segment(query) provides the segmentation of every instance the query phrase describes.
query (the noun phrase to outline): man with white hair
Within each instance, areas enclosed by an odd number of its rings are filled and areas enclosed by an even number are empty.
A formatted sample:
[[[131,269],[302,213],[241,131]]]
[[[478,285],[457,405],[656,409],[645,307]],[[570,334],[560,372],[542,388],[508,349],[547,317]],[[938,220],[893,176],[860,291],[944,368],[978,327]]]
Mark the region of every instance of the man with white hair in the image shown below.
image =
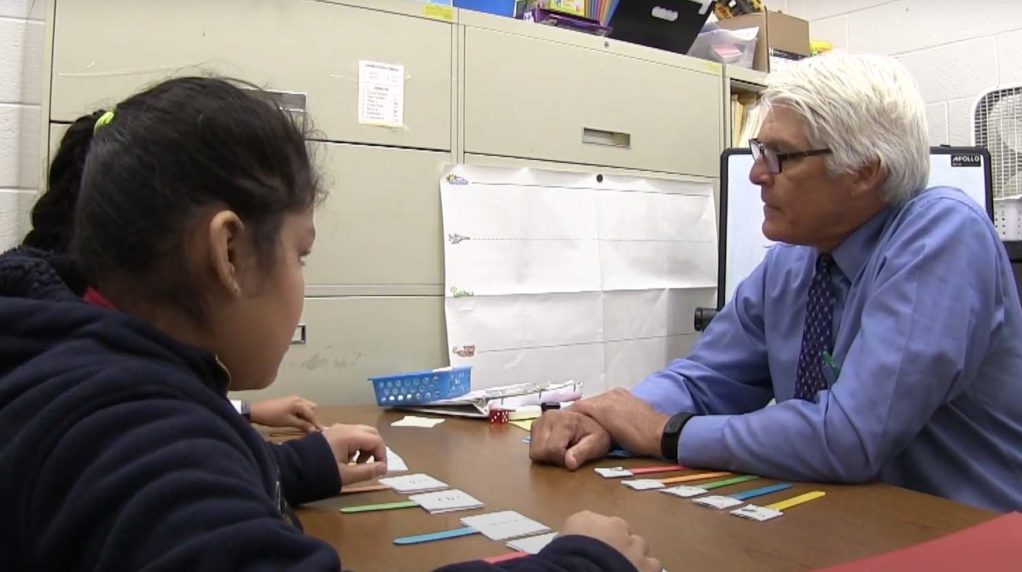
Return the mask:
[[[778,242],[718,314],[690,354],[644,380],[630,392],[619,389],[582,401],[565,411],[548,412],[534,425],[530,453],[534,460],[574,468],[604,455],[614,442],[635,454],[666,457],[686,465],[807,481],[865,482],[875,479],[994,510],[1022,510],[1022,312],[1008,258],[987,215],[959,189],[927,188],[929,158],[924,104],[909,73],[892,58],[837,54],[808,59],[771,76],[762,100],[768,113],[757,138],[750,142],[755,162],[749,178],[762,189],[765,236]]]

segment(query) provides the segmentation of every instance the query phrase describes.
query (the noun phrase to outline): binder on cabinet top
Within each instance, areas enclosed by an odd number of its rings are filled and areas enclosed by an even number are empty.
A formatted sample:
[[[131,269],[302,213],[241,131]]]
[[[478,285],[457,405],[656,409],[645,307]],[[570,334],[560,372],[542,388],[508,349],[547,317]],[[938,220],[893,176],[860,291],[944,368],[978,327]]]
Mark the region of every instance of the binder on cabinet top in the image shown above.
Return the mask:
[[[699,2],[691,0],[621,0],[617,5],[609,24],[612,29],[610,37],[629,42],[666,50],[682,54],[686,54],[705,23],[712,9],[712,1]]]

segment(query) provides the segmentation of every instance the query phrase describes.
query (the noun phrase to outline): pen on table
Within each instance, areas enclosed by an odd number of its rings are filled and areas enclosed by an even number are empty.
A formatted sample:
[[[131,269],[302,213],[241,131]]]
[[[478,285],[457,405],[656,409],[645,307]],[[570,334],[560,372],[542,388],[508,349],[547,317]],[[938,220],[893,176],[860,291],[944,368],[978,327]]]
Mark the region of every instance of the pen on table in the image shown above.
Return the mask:
[[[550,410],[567,408],[571,402],[550,402],[537,405],[525,405],[507,409],[509,414],[508,419],[512,421],[519,420],[524,420],[535,419],[541,416],[545,412]]]

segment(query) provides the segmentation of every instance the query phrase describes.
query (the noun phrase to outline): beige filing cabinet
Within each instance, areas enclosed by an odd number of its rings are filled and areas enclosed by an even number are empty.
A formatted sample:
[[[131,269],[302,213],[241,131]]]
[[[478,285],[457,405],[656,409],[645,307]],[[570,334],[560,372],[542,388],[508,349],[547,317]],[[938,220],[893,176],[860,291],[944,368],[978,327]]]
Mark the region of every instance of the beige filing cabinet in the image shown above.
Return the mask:
[[[719,156],[722,145],[722,67],[718,64],[626,43],[464,11],[459,16],[461,53],[460,110],[462,163],[477,165],[596,173],[710,183],[718,191]],[[715,288],[684,292],[671,319],[670,336],[663,340],[637,340],[613,343],[618,360],[605,366],[609,385],[631,386],[647,374],[628,367],[628,356],[662,355],[664,364],[688,352],[698,337],[692,325],[695,307],[715,305]]]
[[[304,272],[309,294],[324,295],[349,294],[364,295],[374,293],[440,295],[444,283],[442,228],[438,183],[446,168],[452,161],[450,152],[441,152],[327,142],[314,144],[313,153],[330,194],[316,212],[317,240]]]
[[[115,102],[147,85],[171,76],[211,72],[244,79],[281,94],[288,106],[311,113],[322,139],[443,150],[451,150],[452,24],[415,16],[415,9],[403,14],[309,0],[186,0],[174,2],[163,0],[52,0],[56,7],[53,34],[52,83],[50,114],[52,121],[70,121],[88,110]],[[405,128],[393,129],[358,124],[356,117],[359,59],[404,64],[406,76]]]
[[[720,65],[612,40],[573,34],[487,16],[463,17],[464,151],[470,153],[618,167],[650,171],[716,177],[720,148],[717,133],[720,129],[721,73]],[[522,33],[508,33],[513,28],[520,28]]]
[[[318,238],[306,269],[306,304],[301,323],[274,387],[238,397],[257,399],[297,392],[325,404],[373,402],[368,376],[448,364],[444,315],[442,231],[438,181],[443,170],[452,163],[498,164],[659,176],[716,183],[722,128],[721,66],[629,44],[468,11],[440,10],[407,0],[234,0],[165,2],[158,0],[51,0],[48,27],[49,90],[43,107],[49,111],[45,132],[55,139],[62,125],[91,110],[109,105],[146,85],[174,75],[210,72],[242,78],[278,93],[287,107],[310,115],[318,131],[312,146],[330,196],[316,212]],[[404,128],[385,128],[357,123],[358,62],[362,59],[405,66]],[[671,358],[691,343],[688,331],[669,341]]]

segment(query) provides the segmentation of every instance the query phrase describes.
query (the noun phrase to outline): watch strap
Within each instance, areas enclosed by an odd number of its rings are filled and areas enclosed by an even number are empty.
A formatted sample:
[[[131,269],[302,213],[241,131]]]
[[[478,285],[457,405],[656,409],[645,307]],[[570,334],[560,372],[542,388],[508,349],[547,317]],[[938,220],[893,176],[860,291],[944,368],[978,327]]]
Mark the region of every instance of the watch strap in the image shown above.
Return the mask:
[[[674,415],[670,418],[665,426],[661,441],[661,453],[664,458],[673,461],[677,461],[678,457],[678,445],[681,433],[685,425],[696,414],[688,412],[682,412]]]

